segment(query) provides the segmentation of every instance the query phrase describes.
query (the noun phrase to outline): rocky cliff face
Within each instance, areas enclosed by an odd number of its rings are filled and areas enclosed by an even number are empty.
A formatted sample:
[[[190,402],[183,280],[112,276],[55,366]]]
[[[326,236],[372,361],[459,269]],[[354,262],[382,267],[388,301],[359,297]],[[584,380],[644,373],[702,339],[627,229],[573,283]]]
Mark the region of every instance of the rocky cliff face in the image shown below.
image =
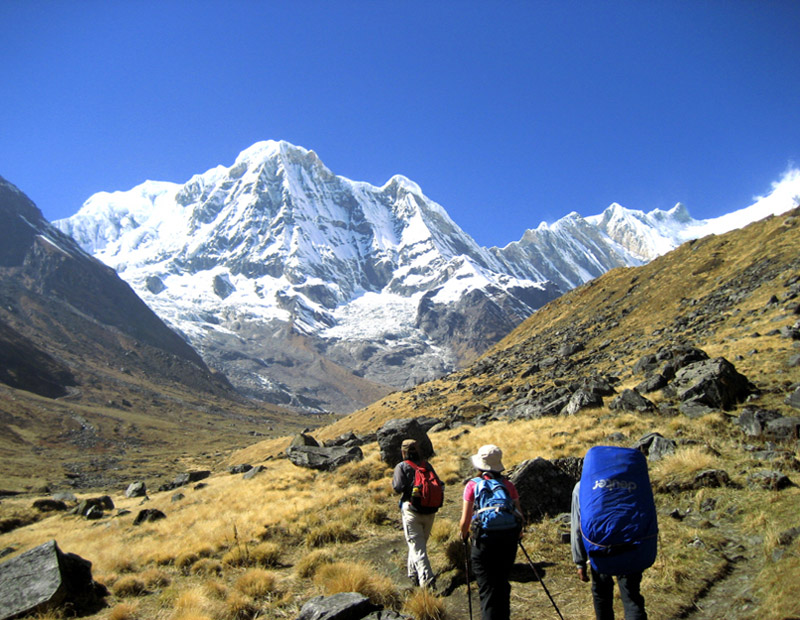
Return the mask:
[[[8,385],[50,397],[62,396],[79,383],[76,360],[113,365],[140,366],[180,381],[190,382],[202,390],[227,389],[222,377],[214,377],[201,358],[187,343],[165,325],[112,269],[84,252],[70,237],[49,224],[31,201],[13,185],[0,178],[0,345],[2,364],[1,380]]]

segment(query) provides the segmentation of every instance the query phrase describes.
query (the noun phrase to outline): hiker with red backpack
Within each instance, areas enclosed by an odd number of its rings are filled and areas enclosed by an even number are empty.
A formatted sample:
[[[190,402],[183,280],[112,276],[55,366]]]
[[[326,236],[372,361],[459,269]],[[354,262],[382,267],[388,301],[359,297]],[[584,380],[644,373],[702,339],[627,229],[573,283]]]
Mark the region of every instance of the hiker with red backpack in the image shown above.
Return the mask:
[[[443,503],[444,486],[431,465],[421,457],[417,442],[412,439],[405,439],[401,445],[401,453],[403,460],[395,466],[392,482],[393,490],[401,495],[400,504],[403,528],[408,547],[407,569],[409,578],[414,585],[430,588],[434,587],[435,579],[427,553],[427,542],[433,526],[436,512]]]
[[[658,529],[656,510],[645,457],[639,450],[613,446],[594,446],[587,451],[580,480],[573,488],[571,518],[571,546],[573,560],[577,566],[579,580],[588,582],[587,561],[591,572],[592,592],[596,620],[614,620],[614,579],[619,587],[626,620],[647,620],[644,598],[640,590],[643,571],[654,563],[656,557]]]
[[[470,459],[480,475],[465,483],[460,530],[461,538],[465,543],[471,539],[472,543],[469,555],[473,573],[477,581],[483,620],[510,620],[510,587],[509,576],[514,563],[517,547],[522,534],[523,518],[518,492],[513,483],[502,475],[505,468],[502,462],[502,450],[495,445],[488,444],[481,447]]]

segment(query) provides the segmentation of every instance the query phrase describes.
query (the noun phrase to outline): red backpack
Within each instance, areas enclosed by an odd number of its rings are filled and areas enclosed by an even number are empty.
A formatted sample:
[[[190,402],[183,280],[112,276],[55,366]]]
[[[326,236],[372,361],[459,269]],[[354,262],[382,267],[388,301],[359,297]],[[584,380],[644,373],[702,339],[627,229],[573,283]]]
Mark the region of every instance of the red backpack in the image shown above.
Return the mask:
[[[435,513],[443,504],[444,490],[444,485],[428,464],[418,465],[411,460],[404,461],[416,471],[412,488],[411,501],[412,505],[416,511],[425,514]]]

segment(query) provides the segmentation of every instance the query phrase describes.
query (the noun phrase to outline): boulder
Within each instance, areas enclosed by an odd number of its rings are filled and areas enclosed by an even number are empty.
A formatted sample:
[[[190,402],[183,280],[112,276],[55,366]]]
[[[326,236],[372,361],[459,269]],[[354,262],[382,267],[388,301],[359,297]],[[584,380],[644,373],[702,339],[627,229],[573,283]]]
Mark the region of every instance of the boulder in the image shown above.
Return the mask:
[[[586,408],[599,407],[603,406],[603,401],[602,396],[581,388],[572,394],[568,403],[561,411],[561,415],[573,415],[582,409]]]
[[[381,458],[389,467],[393,467],[402,460],[401,445],[405,439],[413,439],[417,441],[421,458],[428,459],[434,455],[433,446],[424,428],[415,418],[403,418],[390,420],[377,431],[377,440],[380,450]]]
[[[520,496],[520,503],[527,521],[539,521],[547,516],[554,516],[564,512],[569,512],[571,508],[571,496],[573,488],[580,476],[577,466],[572,471],[568,471],[552,462],[537,456],[536,459],[524,461],[513,470],[509,477],[516,487]]]
[[[133,522],[134,525],[139,525],[146,522],[152,522],[160,520],[166,518],[166,515],[161,511],[157,509],[143,509],[138,513]]]
[[[22,615],[40,614],[63,606],[69,606],[72,612],[95,613],[103,606],[103,599],[107,593],[105,587],[93,581],[90,562],[72,553],[62,553],[54,539],[11,559],[0,565],[0,620],[5,620]]]
[[[748,406],[743,409],[736,421],[746,436],[757,437],[761,436],[764,432],[768,423],[774,420],[781,418],[781,414],[776,411],[767,410]]]
[[[793,485],[792,481],[784,474],[780,472],[763,470],[749,475],[747,478],[747,484],[752,488],[761,488],[769,490],[780,490]]]
[[[632,448],[639,450],[644,453],[649,461],[655,461],[660,460],[664,457],[675,452],[677,446],[676,442],[665,438],[657,432],[653,432],[644,436],[635,443]]]
[[[266,468],[262,465],[257,465],[253,467],[245,473],[243,475],[243,479],[249,480],[253,478],[257,475],[266,470]]]
[[[609,404],[609,409],[623,411],[648,412],[657,410],[654,403],[642,396],[637,391],[630,389],[625,389],[622,393]]]
[[[298,446],[287,449],[287,455],[290,461],[296,466],[323,471],[332,471],[347,463],[364,459],[360,447],[333,447],[329,448],[308,446]]]
[[[304,431],[295,436],[290,444],[289,448],[298,447],[320,447],[319,442],[311,435]]]
[[[128,498],[141,497],[145,497],[147,494],[146,486],[145,482],[141,481],[137,481],[131,483],[127,488],[124,495]]]
[[[73,510],[74,513],[88,518],[98,518],[103,515],[103,511],[108,510],[113,510],[115,506],[112,499],[108,495],[99,497],[83,499]]]
[[[755,389],[746,377],[737,372],[733,364],[723,357],[691,363],[680,370],[676,373],[675,378],[669,387],[680,401],[689,401],[699,403],[709,407],[727,410],[733,408],[736,404],[744,401]]]
[[[177,475],[172,482],[161,485],[158,489],[160,492],[172,490],[188,484],[192,482],[196,482],[210,477],[212,471],[206,470],[197,470],[199,471],[188,472]]]
[[[366,616],[364,616],[362,620],[414,620],[412,616],[408,616],[392,610],[379,610],[371,613]]]
[[[797,387],[791,394],[786,397],[785,402],[788,405],[800,409],[800,387]]]
[[[377,611],[377,607],[364,595],[354,592],[344,592],[326,596],[318,596],[311,599],[304,604],[296,620],[359,620],[373,611]]]
[[[800,417],[782,417],[771,420],[767,423],[764,431],[764,435],[769,438],[778,441],[790,441],[800,439]]]
[[[228,472],[233,475],[238,474],[244,474],[252,469],[252,465],[248,464],[241,464],[228,467]]]
[[[66,511],[67,507],[66,503],[62,501],[53,499],[40,499],[33,502],[33,507],[40,512],[45,512]]]

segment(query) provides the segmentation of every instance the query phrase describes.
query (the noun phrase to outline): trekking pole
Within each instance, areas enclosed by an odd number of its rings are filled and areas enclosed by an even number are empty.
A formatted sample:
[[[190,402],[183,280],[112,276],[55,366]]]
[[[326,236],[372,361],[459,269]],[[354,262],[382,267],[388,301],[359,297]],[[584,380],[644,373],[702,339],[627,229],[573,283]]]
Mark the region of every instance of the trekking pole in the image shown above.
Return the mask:
[[[544,590],[550,601],[554,607],[560,619],[564,620],[563,616],[543,581],[542,578],[531,559],[524,547],[521,540],[519,540],[518,543],[539,582],[540,582]]]
[[[470,573],[469,566],[469,560],[470,556],[469,551],[468,541],[464,539],[465,559],[466,579],[468,595],[468,602],[469,614],[470,620],[473,620],[472,604],[471,599]]]

